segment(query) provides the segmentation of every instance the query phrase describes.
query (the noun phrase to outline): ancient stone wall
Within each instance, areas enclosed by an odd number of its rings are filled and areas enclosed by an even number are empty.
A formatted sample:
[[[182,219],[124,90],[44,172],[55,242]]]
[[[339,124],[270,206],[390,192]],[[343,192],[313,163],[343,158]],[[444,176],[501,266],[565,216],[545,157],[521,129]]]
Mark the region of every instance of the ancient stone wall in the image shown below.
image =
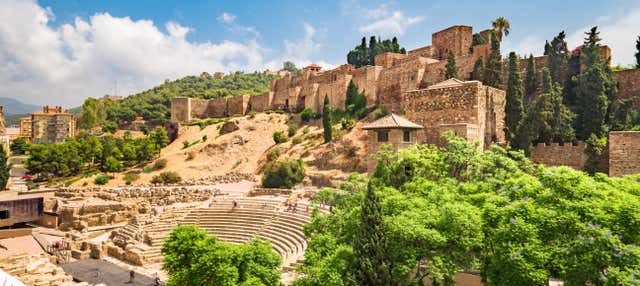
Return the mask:
[[[531,161],[538,164],[543,164],[547,166],[568,166],[579,170],[583,170],[586,161],[588,157],[584,152],[586,146],[583,142],[579,142],[576,146],[569,143],[562,145],[555,143],[548,144],[540,143],[531,148]]]
[[[617,131],[609,133],[609,176],[620,176],[640,173],[640,132],[636,131]]]
[[[437,56],[435,47],[430,45],[431,46],[427,46],[408,51],[408,56],[411,57],[421,57],[434,58]]]
[[[273,92],[266,92],[258,96],[250,96],[249,101],[250,111],[260,112],[270,110],[271,108],[272,101],[274,94]]]
[[[506,143],[506,136],[504,132],[505,124],[505,117],[506,95],[505,91],[484,85],[485,90],[486,112],[485,116],[486,120],[485,137],[487,139],[485,143],[493,142],[494,143],[502,144]],[[485,144],[485,149],[489,145]]]
[[[480,82],[473,81],[451,86],[435,87],[407,92],[403,102],[403,108],[407,119],[423,126],[424,130],[419,142],[440,145],[441,129],[441,125],[456,124],[468,124],[477,126],[477,138],[468,138],[477,140],[484,146],[485,122],[486,111],[485,110],[486,90]]]
[[[187,122],[191,121],[191,116],[190,118],[191,110],[191,98],[180,97],[176,97],[171,99],[171,122]]]
[[[419,57],[417,58],[408,58],[399,62],[394,66],[388,69],[384,69],[380,74],[378,84],[378,104],[386,107],[389,111],[396,112],[402,112],[402,107],[403,97],[405,92],[418,89],[422,81],[426,65],[433,62],[433,59]]]
[[[366,98],[367,103],[367,107],[371,107],[377,105],[378,80],[383,67],[377,66],[366,66],[352,71],[352,80],[358,87],[359,91],[364,93]]]
[[[394,66],[396,61],[401,60],[407,58],[407,55],[398,53],[386,52],[387,53],[380,54],[375,56],[374,61],[375,66],[381,66],[384,68],[389,68],[393,66]]]
[[[472,27],[470,26],[457,25],[432,34],[432,44],[436,49],[436,58],[444,61],[447,57],[450,50],[458,57],[469,54],[471,50],[472,38]]]
[[[243,96],[239,96],[228,98],[226,101],[227,107],[226,105],[226,110],[227,116],[240,115],[245,115],[247,112],[247,108],[249,103],[250,97],[251,96],[245,95],[241,95]]]
[[[633,69],[629,70],[619,71],[614,72],[614,76],[618,84],[618,98],[622,99],[626,99],[633,98],[636,106],[640,106],[640,69]]]

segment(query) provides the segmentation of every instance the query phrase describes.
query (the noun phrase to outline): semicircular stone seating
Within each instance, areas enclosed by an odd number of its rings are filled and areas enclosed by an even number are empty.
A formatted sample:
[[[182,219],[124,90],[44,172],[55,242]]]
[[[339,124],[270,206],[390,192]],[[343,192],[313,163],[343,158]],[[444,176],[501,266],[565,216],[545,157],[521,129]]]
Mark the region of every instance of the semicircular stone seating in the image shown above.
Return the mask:
[[[145,261],[149,263],[162,262],[161,248],[162,244],[172,229],[177,225],[186,225],[190,224],[197,225],[211,234],[216,236],[222,241],[237,244],[249,243],[254,237],[270,241],[273,249],[283,257],[283,267],[289,269],[300,262],[304,254],[307,244],[303,231],[303,225],[309,222],[310,218],[309,213],[304,211],[297,213],[285,212],[285,199],[253,198],[243,197],[235,199],[238,207],[232,208],[233,198],[227,198],[214,202],[207,208],[196,208],[190,209],[180,216],[155,222],[145,228],[144,242],[141,248]]]
[[[292,263],[301,258],[306,248],[306,240],[302,231],[303,225],[311,220],[308,215],[283,212],[284,200],[277,200],[250,198],[236,198],[237,208],[232,208],[232,200],[226,200],[215,202],[208,208],[200,208],[192,210],[178,225],[192,224],[197,225],[211,234],[217,236],[220,240],[231,243],[247,243],[254,238],[258,238],[270,241],[273,249],[283,257],[284,265]]]

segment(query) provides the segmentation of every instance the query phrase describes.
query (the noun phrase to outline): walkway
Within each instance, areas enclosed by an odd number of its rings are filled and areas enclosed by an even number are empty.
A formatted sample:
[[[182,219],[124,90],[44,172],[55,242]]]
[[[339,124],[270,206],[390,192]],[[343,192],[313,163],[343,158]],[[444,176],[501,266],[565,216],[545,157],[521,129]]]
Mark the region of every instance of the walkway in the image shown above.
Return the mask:
[[[129,279],[129,271],[106,261],[94,259],[88,259],[79,261],[68,263],[61,266],[66,273],[74,277],[74,280],[81,282],[87,282],[94,285],[102,283],[109,286],[147,286],[154,285],[154,279],[136,272],[134,283],[127,283]]]

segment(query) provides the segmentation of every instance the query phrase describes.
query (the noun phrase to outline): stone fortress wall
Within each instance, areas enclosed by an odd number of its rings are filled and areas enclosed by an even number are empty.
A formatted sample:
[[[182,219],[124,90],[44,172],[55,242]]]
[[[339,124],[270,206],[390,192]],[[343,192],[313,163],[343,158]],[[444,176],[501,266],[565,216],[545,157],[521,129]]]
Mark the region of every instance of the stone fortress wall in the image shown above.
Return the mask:
[[[609,133],[609,176],[621,176],[629,174],[636,174],[640,173],[640,132],[626,131],[613,131]]]
[[[566,166],[581,170],[584,168],[588,156],[584,152],[586,145],[584,142],[579,142],[575,145],[566,142],[563,146],[557,143],[546,144],[544,143],[539,143],[531,148],[531,159],[534,163],[547,165],[548,166]]]

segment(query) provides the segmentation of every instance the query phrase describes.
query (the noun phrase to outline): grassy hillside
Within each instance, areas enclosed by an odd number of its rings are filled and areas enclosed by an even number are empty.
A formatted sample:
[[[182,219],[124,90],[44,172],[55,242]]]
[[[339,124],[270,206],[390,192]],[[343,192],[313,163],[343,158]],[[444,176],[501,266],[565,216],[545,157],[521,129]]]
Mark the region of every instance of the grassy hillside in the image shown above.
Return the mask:
[[[170,118],[170,103],[172,97],[188,97],[209,99],[242,95],[257,95],[269,90],[269,82],[277,76],[254,73],[246,74],[237,72],[221,78],[215,78],[206,73],[196,76],[189,76],[173,81],[168,81],[158,86],[140,93],[131,95],[119,101],[98,101],[94,99],[88,99],[83,106],[83,110],[89,108],[95,110],[98,118],[97,125],[106,121],[115,122],[130,121],[137,116],[142,116],[148,121],[154,123],[161,123],[168,122]],[[81,115],[79,125],[82,126],[83,117]]]

